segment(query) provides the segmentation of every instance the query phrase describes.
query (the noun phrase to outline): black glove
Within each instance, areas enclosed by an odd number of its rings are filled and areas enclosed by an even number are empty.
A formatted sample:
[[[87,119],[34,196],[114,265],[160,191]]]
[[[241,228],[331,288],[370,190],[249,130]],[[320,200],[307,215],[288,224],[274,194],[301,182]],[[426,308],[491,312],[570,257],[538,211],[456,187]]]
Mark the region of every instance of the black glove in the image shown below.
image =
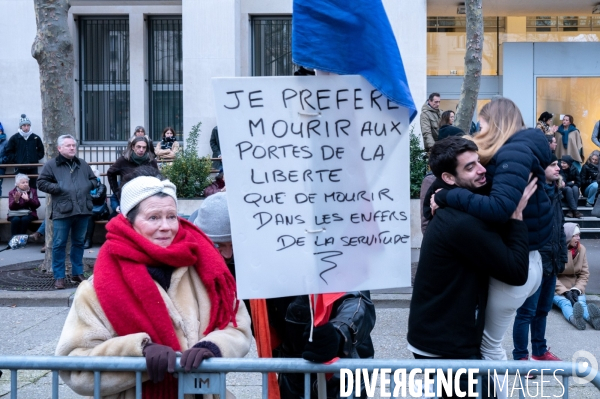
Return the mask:
[[[306,342],[302,356],[306,360],[322,363],[329,361],[336,357],[338,353],[341,339],[340,333],[335,328],[332,323],[329,322],[322,326],[316,327],[313,330],[313,342]],[[310,332],[305,330],[304,339],[308,340]]]
[[[579,292],[577,289],[571,289],[570,291],[571,293],[573,305],[577,302],[578,302]]]
[[[574,305],[576,301],[573,298],[573,291],[569,290],[571,291],[567,291],[563,294],[571,303],[571,305]]]
[[[183,367],[187,373],[192,369],[196,369],[204,359],[207,359],[215,356],[215,354],[210,350],[206,348],[197,348],[193,347],[183,352],[180,362],[181,367]]]
[[[176,355],[174,350],[168,346],[152,343],[148,343],[143,350],[143,355],[145,356],[146,360],[147,369],[150,379],[155,383],[163,381],[165,376],[165,372],[173,373],[175,371]]]

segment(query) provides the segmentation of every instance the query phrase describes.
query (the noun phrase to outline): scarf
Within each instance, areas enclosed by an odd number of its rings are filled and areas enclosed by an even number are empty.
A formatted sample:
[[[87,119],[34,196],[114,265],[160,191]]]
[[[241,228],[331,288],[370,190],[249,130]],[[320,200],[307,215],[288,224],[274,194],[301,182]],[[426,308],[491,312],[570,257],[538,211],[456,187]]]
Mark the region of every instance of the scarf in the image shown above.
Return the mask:
[[[169,150],[172,149],[173,144],[176,140],[177,139],[173,136],[174,137],[164,137],[161,142],[161,149],[165,150]]]
[[[18,187],[16,187],[17,191],[22,194],[27,193],[31,192],[29,191],[31,190],[26,191],[21,189]]]
[[[577,256],[578,252],[579,243],[578,243],[573,247],[569,246],[569,248],[568,248],[572,255],[572,259],[575,260],[576,256]]]
[[[561,134],[562,138],[562,143],[564,148],[567,149],[568,145],[568,137],[569,133],[577,129],[575,125],[571,124],[567,130],[564,129],[564,125],[560,125],[557,131]]]
[[[20,133],[25,140],[27,140],[32,133],[30,132],[26,133],[21,130],[21,128],[19,128],[18,132]]]
[[[131,160],[138,165],[141,165],[147,163],[149,160],[149,152],[147,152],[142,156],[141,157],[139,156],[134,152],[132,152],[131,155]]]
[[[179,217],[180,228],[172,244],[167,248],[160,247],[139,235],[123,215],[118,215],[106,225],[107,234],[105,243],[100,250],[94,273],[94,286],[99,302],[109,321],[119,336],[143,332],[147,333],[154,343],[170,346],[176,351],[181,350],[168,310],[151,276],[146,267],[194,267],[206,290],[211,304],[210,322],[203,334],[206,335],[216,329],[224,329],[231,322],[236,326],[235,316],[239,305],[236,296],[236,285],[221,256],[208,237],[194,225]],[[177,380],[170,375],[162,383],[154,384],[150,381],[143,383],[143,397],[154,399],[177,398]]]
[[[544,134],[549,134],[552,132],[549,132],[550,126],[546,123],[542,121],[538,121],[537,126],[535,126],[544,132]]]

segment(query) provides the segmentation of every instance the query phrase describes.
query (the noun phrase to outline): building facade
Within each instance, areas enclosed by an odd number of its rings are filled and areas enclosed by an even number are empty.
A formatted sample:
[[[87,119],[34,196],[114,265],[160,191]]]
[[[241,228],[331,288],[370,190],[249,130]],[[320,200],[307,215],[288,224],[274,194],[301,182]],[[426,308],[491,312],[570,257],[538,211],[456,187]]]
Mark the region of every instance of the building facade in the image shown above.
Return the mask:
[[[159,139],[164,127],[173,126],[181,140],[196,123],[202,122],[200,150],[201,155],[210,154],[209,141],[210,133],[216,122],[211,78],[217,77],[291,75],[297,68],[291,61],[291,26],[292,0],[126,0],[120,1],[72,0],[69,18],[75,53],[75,113],[77,134],[83,146],[115,146],[124,143],[137,125],[144,125],[154,140]],[[41,107],[37,61],[32,58],[30,49],[36,33],[36,27],[33,1],[13,0],[0,0],[0,11],[5,17],[7,34],[0,36],[0,48],[4,49],[0,62],[0,79],[5,95],[0,97],[0,119],[9,135],[17,131],[19,115],[25,112],[32,121],[32,130],[41,133]],[[426,0],[385,0],[385,5],[402,53],[410,85],[417,103],[424,101],[426,94],[425,18],[411,18],[407,24],[404,11],[409,5],[420,15],[426,15]]]
[[[137,125],[144,125],[156,141],[165,126],[174,126],[180,140],[197,123],[202,122],[200,154],[210,154],[208,140],[216,121],[211,79],[215,77],[291,75],[298,66],[293,65],[291,54],[291,26],[292,0],[72,0],[69,18],[75,53],[75,113],[77,134],[84,146],[122,146]],[[538,115],[545,110],[555,113],[555,124],[562,114],[572,114],[582,133],[588,155],[591,131],[600,114],[594,97],[600,87],[599,48],[600,15],[592,14],[595,2],[584,0],[544,0],[495,2],[484,0],[484,58],[478,109],[495,95],[505,95],[518,103],[528,125],[534,125]],[[466,39],[464,14],[458,14],[458,3],[447,0],[383,0],[402,55],[410,88],[418,110],[430,92],[441,92],[443,109],[453,109],[458,101],[462,79]],[[25,112],[32,121],[32,130],[41,134],[41,106],[37,63],[31,56],[31,48],[36,32],[33,0],[0,0],[0,12],[4,17],[0,62],[0,119],[8,135],[17,131],[19,115]],[[416,122],[415,132],[421,130]]]

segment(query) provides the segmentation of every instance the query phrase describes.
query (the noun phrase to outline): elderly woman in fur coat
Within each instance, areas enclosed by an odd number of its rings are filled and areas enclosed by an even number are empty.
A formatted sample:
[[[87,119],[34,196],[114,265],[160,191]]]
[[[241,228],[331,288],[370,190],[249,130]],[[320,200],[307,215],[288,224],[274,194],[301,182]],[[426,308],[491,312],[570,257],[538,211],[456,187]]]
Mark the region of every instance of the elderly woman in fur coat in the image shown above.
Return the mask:
[[[170,181],[163,180],[154,169],[140,168],[134,172],[134,178],[127,176],[121,195],[121,213],[107,225],[107,240],[100,250],[93,277],[80,284],[57,346],[56,356],[142,356],[146,357],[147,373],[143,377],[143,398],[177,398],[177,379],[173,377],[177,351],[182,352],[180,364],[187,371],[198,367],[202,360],[211,357],[244,357],[249,350],[251,341],[250,318],[243,302],[237,301],[235,282],[220,254],[208,237],[194,225],[177,216],[176,188]],[[126,399],[135,397],[135,373],[103,372],[101,376],[101,396],[107,398]],[[63,371],[59,374],[64,382],[80,395],[93,395],[93,372]]]

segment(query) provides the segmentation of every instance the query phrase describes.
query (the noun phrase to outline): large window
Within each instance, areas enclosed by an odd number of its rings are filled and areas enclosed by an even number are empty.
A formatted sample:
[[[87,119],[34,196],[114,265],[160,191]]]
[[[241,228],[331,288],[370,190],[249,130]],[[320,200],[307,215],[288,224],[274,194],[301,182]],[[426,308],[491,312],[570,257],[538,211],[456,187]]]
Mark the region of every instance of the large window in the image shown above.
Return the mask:
[[[80,28],[80,128],[83,142],[123,141],[128,139],[130,122],[129,93],[129,23],[127,18],[79,18]]]
[[[183,86],[182,63],[182,17],[151,17],[149,21],[149,61],[150,113],[150,119],[149,133],[153,140],[160,140],[164,128],[168,126],[173,127],[181,140],[183,136]]]
[[[597,100],[600,89],[600,78],[596,77],[538,77],[536,81],[537,90],[536,113],[536,120],[542,112],[547,111],[554,114],[553,122],[557,125],[561,123],[561,116],[567,114],[572,115],[576,126],[581,133],[584,149],[584,154],[587,158],[591,152],[597,149],[590,139],[595,124],[600,118],[600,104]]]
[[[464,75],[464,59],[466,52],[466,17],[427,17],[427,75]],[[499,55],[498,38],[499,34],[505,31],[505,17],[484,17],[484,41],[482,61],[482,75],[498,75],[498,53]]]
[[[291,39],[292,21],[291,17],[254,17],[252,20],[252,42],[253,64],[252,74],[255,76],[284,76],[293,75],[295,69],[292,59],[292,50]]]

